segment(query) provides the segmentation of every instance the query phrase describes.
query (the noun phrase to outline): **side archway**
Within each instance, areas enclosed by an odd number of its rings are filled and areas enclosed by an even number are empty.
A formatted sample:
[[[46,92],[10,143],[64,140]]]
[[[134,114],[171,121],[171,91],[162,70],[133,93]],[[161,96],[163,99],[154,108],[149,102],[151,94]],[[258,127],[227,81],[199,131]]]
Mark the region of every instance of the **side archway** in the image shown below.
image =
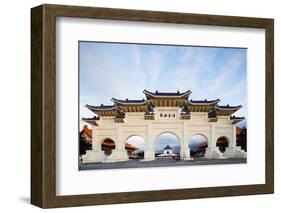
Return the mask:
[[[143,138],[143,137],[136,135],[132,135],[127,138],[125,142],[125,148],[127,152],[129,159],[138,160],[144,159],[145,141]]]
[[[218,138],[216,142],[216,145],[219,149],[221,153],[224,153],[226,149],[227,146],[228,148],[230,141],[230,139],[229,138],[225,136],[222,136]]]
[[[188,142],[188,147],[190,150],[190,157],[195,158],[203,158],[205,154],[207,146],[208,147],[209,142],[207,137],[203,134],[193,134],[195,135],[191,136]]]
[[[155,157],[159,159],[168,159],[179,160],[180,158],[181,142],[179,138],[175,133],[171,132],[161,132],[156,138],[154,144]]]
[[[106,138],[102,140],[101,145],[101,150],[105,152],[103,153],[107,156],[110,156],[111,155],[113,150],[116,148],[116,144],[115,144],[114,140],[113,140],[109,138]]]

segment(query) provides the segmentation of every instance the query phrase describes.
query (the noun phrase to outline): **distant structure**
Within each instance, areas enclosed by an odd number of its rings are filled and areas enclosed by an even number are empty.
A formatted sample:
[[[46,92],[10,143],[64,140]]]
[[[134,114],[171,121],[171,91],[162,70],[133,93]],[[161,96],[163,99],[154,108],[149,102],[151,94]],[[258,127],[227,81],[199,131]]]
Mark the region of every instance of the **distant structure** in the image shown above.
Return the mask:
[[[232,116],[241,106],[218,105],[220,99],[212,100],[193,100],[188,98],[192,91],[180,92],[151,92],[145,89],[143,92],[146,98],[141,100],[131,100],[127,99],[123,100],[112,98],[114,105],[100,105],[98,106],[86,105],[87,108],[97,115],[92,118],[85,118],[82,120],[92,125],[92,150],[87,150],[86,154],[82,156],[84,162],[103,162],[128,161],[128,154],[126,150],[126,143],[129,137],[134,136],[140,136],[145,140],[144,160],[150,161],[155,159],[155,143],[159,135],[168,132],[174,134],[178,139],[180,143],[180,158],[184,160],[191,160],[190,155],[189,142],[191,137],[195,135],[201,135],[205,137],[207,143],[207,147],[204,156],[206,158],[246,158],[246,152],[236,145],[236,124],[245,118]],[[104,153],[102,149],[103,141],[110,139],[115,145],[115,149],[113,149],[109,159]],[[222,153],[217,146],[217,140],[222,137],[226,138],[228,145]],[[166,154],[170,153],[171,150],[167,149]]]
[[[166,156],[173,155],[173,151],[171,147],[168,145],[164,148],[163,156],[164,155],[168,155]]]

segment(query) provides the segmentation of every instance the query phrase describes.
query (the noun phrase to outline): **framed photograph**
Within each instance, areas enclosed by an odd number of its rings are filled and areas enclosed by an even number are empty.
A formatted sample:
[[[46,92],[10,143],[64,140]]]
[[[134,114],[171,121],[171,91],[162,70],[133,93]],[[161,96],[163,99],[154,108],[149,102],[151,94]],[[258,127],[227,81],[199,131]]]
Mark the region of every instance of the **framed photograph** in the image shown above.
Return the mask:
[[[42,5],[31,9],[31,124],[31,204],[44,208],[141,202],[274,193],[274,20],[272,19],[194,14],[56,5]]]

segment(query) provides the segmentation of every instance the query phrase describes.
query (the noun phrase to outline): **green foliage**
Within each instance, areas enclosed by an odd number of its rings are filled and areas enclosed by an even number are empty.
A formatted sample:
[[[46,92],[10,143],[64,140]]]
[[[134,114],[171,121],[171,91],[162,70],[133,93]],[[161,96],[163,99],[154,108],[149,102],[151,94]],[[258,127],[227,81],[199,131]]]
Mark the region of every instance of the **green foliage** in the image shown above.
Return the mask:
[[[240,148],[245,151],[247,151],[247,129],[245,128],[243,128],[243,132],[242,130],[240,134],[237,134],[237,145],[242,147]]]
[[[80,134],[79,137],[79,155],[81,156],[85,154],[86,154],[86,150],[90,150],[92,148],[91,144],[88,144],[86,138],[84,134]]]
[[[140,159],[144,159],[144,151],[139,151],[141,152],[137,153],[137,155],[139,158]]]

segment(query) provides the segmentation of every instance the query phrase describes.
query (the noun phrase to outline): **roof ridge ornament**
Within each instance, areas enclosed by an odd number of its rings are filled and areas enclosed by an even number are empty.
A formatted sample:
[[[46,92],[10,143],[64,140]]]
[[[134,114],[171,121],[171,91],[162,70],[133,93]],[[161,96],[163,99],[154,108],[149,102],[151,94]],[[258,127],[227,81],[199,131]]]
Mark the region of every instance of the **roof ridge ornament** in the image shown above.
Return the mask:
[[[166,98],[171,97],[182,97],[187,96],[188,99],[188,97],[191,93],[191,91],[189,90],[186,91],[181,93],[180,91],[174,92],[161,92],[158,90],[157,90],[154,92],[149,91],[145,89],[144,88],[143,92],[146,96],[147,98],[148,96],[155,97],[168,97]]]

